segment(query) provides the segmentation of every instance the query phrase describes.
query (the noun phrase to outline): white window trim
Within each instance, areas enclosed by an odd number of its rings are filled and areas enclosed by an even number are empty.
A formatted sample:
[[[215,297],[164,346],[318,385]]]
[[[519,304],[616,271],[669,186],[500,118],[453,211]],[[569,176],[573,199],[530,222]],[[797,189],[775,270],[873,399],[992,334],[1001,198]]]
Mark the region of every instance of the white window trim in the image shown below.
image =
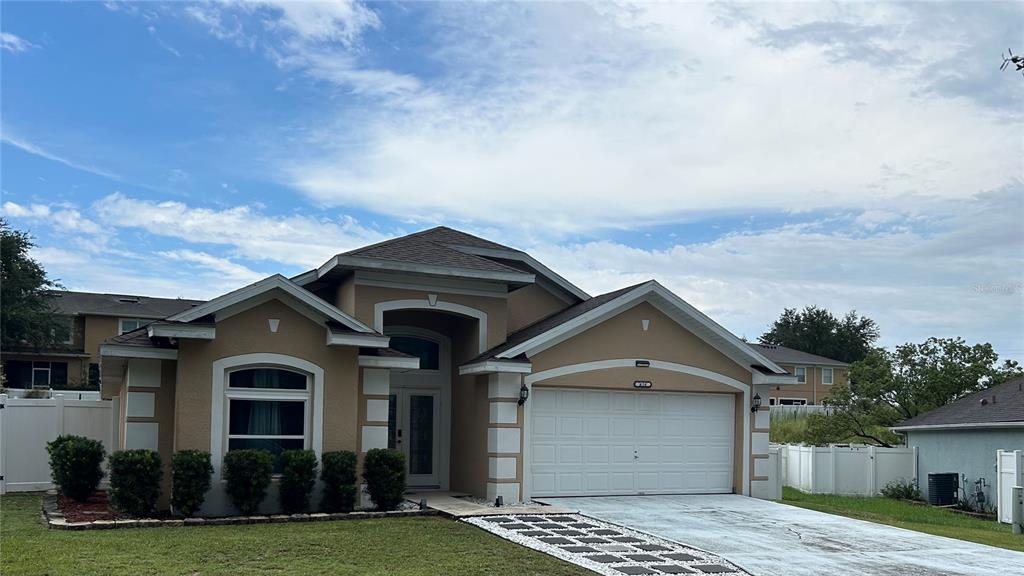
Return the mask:
[[[47,375],[45,385],[47,388],[51,387],[52,370],[51,367],[50,362],[34,361],[32,363],[32,368],[31,389],[36,388],[36,382],[35,375],[36,371],[45,371]],[[46,364],[46,368],[37,368],[37,364]]]
[[[784,397],[780,397],[776,399],[778,400],[778,405],[810,405],[810,403],[807,399],[803,398]],[[784,404],[783,401],[799,402],[797,404]]]
[[[822,373],[822,385],[834,385],[834,369],[830,367],[821,367]],[[826,382],[826,374],[829,376]]]
[[[118,327],[119,335],[124,334],[131,331],[139,328],[151,322],[152,321],[140,318],[135,318],[123,317],[118,319]],[[137,323],[136,327],[131,330],[124,330],[124,322],[135,322]]]
[[[797,384],[807,384],[807,376],[808,368],[805,366],[795,366],[794,369],[794,376],[796,376]],[[802,381],[798,371],[802,369],[804,373]]]
[[[214,480],[222,481],[222,461],[227,449],[227,435],[228,398],[292,400],[305,399],[308,418],[310,424],[308,448],[313,450],[319,462],[322,455],[323,435],[323,405],[324,371],[321,367],[301,358],[276,353],[253,353],[224,358],[214,361],[212,371],[210,452],[214,471]],[[230,389],[227,385],[227,374],[248,367],[276,367],[301,371],[312,375],[311,389],[303,391],[287,390],[247,390],[241,393],[239,388]]]

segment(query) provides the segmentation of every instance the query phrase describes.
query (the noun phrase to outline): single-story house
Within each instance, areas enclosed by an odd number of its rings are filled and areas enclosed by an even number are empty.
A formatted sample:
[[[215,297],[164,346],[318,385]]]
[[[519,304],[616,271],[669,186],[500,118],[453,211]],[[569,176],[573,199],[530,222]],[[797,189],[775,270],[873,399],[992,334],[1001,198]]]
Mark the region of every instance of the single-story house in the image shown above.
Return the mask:
[[[198,448],[213,454],[215,486],[207,500],[206,513],[223,512],[227,506],[220,484],[222,455],[235,448],[350,450],[363,454],[372,448],[394,448],[406,453],[409,486],[418,490],[451,490],[509,502],[539,496],[689,493],[768,494],[768,403],[759,401],[775,385],[796,384],[794,376],[654,280],[596,296],[589,295],[524,252],[443,226],[336,255],[317,268],[288,279],[277,274],[112,339],[102,346],[102,394],[120,400],[121,446],[157,449],[168,462],[173,451]]]
[[[1024,378],[1017,378],[972,394],[953,402],[899,423],[893,430],[906,435],[907,446],[918,449],[918,484],[925,498],[928,499],[928,479],[930,474],[956,473],[960,475],[961,487],[966,480],[968,494],[973,494],[978,480],[989,506],[995,507],[996,488],[996,450],[1024,450]]]

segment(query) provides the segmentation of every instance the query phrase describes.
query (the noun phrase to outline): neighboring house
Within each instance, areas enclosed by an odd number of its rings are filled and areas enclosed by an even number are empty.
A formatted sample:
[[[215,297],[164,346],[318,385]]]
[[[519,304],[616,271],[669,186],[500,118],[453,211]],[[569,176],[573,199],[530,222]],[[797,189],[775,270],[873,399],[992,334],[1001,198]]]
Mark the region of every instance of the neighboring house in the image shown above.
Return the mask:
[[[396,448],[406,455],[409,488],[449,490],[510,502],[537,496],[680,493],[768,493],[768,405],[752,411],[753,388],[793,383],[795,377],[653,280],[593,298],[524,252],[442,226],[341,254],[292,279],[275,275],[106,342],[103,346],[103,397],[120,398],[123,447],[158,449],[166,464],[173,450],[196,449],[211,451],[216,477],[205,511],[222,512],[228,509],[220,478],[224,452],[235,448],[350,450],[363,454],[371,448]]]
[[[839,361],[779,345],[750,344],[758,351],[788,372],[796,376],[797,384],[788,386],[775,386],[769,392],[766,401],[771,405],[817,405],[830,395],[833,385],[847,382],[849,368],[849,364]]]
[[[51,388],[55,389],[85,387],[99,388],[100,376],[100,345],[104,340],[135,329],[150,322],[187,309],[201,302],[191,300],[144,297],[146,296],[59,291],[52,294],[52,303],[63,322],[67,323],[66,340],[60,345],[44,349],[27,347],[18,349],[4,349],[1,356],[6,388]]]
[[[984,479],[983,491],[990,508],[994,506],[996,475],[996,450],[1024,450],[1024,378],[1018,378],[970,395],[900,423],[891,429],[906,435],[907,446],[918,449],[918,485],[927,500],[929,474],[958,473],[963,487],[965,481],[968,494],[973,494],[977,480]]]

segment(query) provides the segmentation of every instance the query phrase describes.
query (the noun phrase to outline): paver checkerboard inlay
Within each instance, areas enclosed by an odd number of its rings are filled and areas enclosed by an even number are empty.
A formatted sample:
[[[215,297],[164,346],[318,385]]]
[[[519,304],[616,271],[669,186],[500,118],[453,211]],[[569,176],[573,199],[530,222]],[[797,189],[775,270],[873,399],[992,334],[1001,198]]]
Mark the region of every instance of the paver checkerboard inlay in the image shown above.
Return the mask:
[[[517,516],[512,513],[499,517],[470,517],[463,520],[510,540],[609,576],[656,574],[710,574],[747,575],[742,569],[713,554],[677,543],[580,515],[541,515]]]

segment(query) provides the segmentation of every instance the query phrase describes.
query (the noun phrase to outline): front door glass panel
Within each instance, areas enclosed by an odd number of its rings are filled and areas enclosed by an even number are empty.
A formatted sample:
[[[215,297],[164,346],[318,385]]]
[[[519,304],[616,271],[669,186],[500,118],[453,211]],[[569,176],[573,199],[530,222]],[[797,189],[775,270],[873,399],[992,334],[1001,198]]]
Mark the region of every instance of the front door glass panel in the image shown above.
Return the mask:
[[[408,434],[409,448],[409,473],[414,475],[431,474],[433,470],[434,448],[434,412],[435,396],[410,394],[409,399],[409,430]]]

